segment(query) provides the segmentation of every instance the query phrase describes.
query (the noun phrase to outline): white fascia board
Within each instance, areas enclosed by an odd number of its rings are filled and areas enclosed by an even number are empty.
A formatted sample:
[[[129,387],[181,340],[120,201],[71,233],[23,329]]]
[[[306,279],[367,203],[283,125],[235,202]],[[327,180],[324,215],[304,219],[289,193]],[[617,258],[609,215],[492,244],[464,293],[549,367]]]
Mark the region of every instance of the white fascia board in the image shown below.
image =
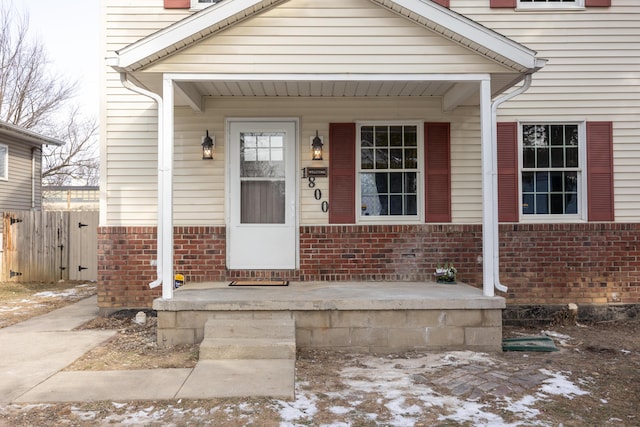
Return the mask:
[[[65,144],[65,142],[54,138],[48,137],[6,122],[0,122],[0,137],[3,136],[12,137],[27,144],[50,145],[61,146]]]
[[[174,50],[178,49],[193,41],[209,35],[209,32],[201,33],[211,27],[224,22],[223,27],[229,24],[225,21],[235,15],[244,13],[244,17],[248,16],[263,8],[255,8],[255,6],[264,3],[268,5],[275,3],[279,0],[227,0],[208,7],[190,16],[129,45],[117,52],[117,64],[108,64],[117,68],[126,69],[146,58],[175,46]],[[183,46],[176,46],[182,42]]]
[[[532,71],[536,71],[544,65],[545,61],[541,61],[535,57],[536,52],[453,11],[429,1],[415,0],[370,0],[373,2],[415,21],[406,11],[411,11],[434,24],[428,27],[435,31],[438,26],[445,28],[459,35],[464,39],[479,45],[504,57]],[[396,4],[399,8],[394,7]]]

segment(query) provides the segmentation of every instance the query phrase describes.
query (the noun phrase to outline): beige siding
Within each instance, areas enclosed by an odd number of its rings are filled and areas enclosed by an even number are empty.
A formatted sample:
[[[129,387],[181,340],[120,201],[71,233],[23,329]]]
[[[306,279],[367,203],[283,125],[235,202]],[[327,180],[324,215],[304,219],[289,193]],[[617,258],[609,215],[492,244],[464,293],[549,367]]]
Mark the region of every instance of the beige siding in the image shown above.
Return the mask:
[[[550,60],[544,70],[536,74],[531,91],[501,106],[498,120],[610,120],[614,122],[616,220],[621,221],[640,221],[640,143],[640,85],[637,78],[640,67],[640,7],[635,0],[616,0],[613,7],[570,12],[517,12],[507,9],[489,9],[489,0],[451,0],[453,9],[539,52],[539,56]],[[363,0],[318,2],[310,0],[292,0],[258,17],[253,18],[164,61],[162,70],[172,71],[241,72],[370,71],[375,64],[377,72],[468,72],[473,65],[487,71],[499,66],[473,56],[469,51],[448,44],[427,32]],[[309,138],[317,129],[328,141],[328,123],[361,120],[403,120],[448,121],[452,123],[452,195],[454,223],[479,222],[481,217],[481,191],[479,122],[476,108],[459,108],[448,116],[441,112],[440,99],[389,98],[381,99],[335,99],[331,98],[263,99],[208,98],[204,114],[183,108],[176,110],[174,198],[176,224],[224,224],[225,146],[224,120],[228,117],[298,117],[301,124],[300,167],[310,166]],[[157,160],[156,104],[123,88],[116,74],[105,68],[103,119],[102,187],[107,203],[100,222],[106,225],[154,225],[156,221]],[[164,11],[159,0],[106,0],[104,26],[108,32],[104,47],[108,55],[190,13],[177,10]],[[327,219],[313,196],[313,191],[300,180],[301,220],[302,224],[325,224]],[[216,158],[212,163],[200,160],[200,140],[206,128],[216,137]],[[325,201],[327,197],[327,179],[317,179]],[[356,27],[355,16],[364,18],[362,27]],[[267,55],[246,55],[246,51],[262,51]]]
[[[211,98],[206,101],[206,113],[194,116],[188,108],[181,108],[176,111],[175,166],[174,191],[174,217],[176,225],[211,224],[225,224],[224,202],[226,197],[225,184],[225,123],[227,118],[246,117],[299,118],[301,130],[298,148],[301,168],[309,166],[327,166],[331,151],[327,125],[332,122],[352,122],[374,120],[406,120],[447,121],[453,118],[442,113],[439,99],[402,98],[389,99],[291,98],[267,98],[249,99]],[[468,211],[469,199],[480,204],[480,168],[465,168],[458,155],[453,158],[453,205],[455,222],[479,221],[479,212]],[[479,157],[477,110],[461,110],[456,115],[456,122],[452,128],[452,151],[463,156]],[[299,180],[300,212],[302,224],[326,224],[329,215],[321,211],[321,201],[315,200],[313,192],[318,187],[322,192],[324,200],[328,200],[328,178],[317,178],[316,187],[311,189],[304,180]],[[215,158],[213,162],[201,160],[200,142],[206,128],[216,139]],[[323,162],[311,162],[310,138],[317,130],[325,139],[325,153]]]
[[[510,9],[492,9],[488,7],[489,0],[451,0],[451,8],[537,51],[542,58],[550,60],[543,70],[535,74],[532,88],[525,94],[503,105],[499,110],[499,121],[522,120],[601,120],[614,122],[614,140],[615,208],[616,222],[640,221],[640,70],[640,3],[636,0],[614,0],[612,8],[589,8],[585,11],[517,12]]]
[[[148,68],[148,72],[286,73],[449,73],[465,73],[472,69],[476,72],[505,72],[505,68],[433,33],[366,0],[326,0],[321,2],[309,0],[290,0],[277,7],[251,18]]]

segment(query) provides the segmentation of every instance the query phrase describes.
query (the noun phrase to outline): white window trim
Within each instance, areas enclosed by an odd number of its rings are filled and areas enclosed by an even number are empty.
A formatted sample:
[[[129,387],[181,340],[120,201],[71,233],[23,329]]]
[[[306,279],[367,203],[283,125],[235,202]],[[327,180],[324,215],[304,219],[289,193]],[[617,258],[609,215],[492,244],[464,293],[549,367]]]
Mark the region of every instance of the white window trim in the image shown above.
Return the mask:
[[[518,212],[521,223],[565,223],[586,222],[588,213],[587,160],[586,120],[569,120],[563,121],[541,120],[518,121]],[[555,125],[578,125],[578,157],[579,161],[578,184],[578,213],[563,215],[551,214],[543,215],[539,214],[529,215],[524,215],[522,209],[522,180],[523,158],[522,160],[523,144],[522,129],[523,125]]]
[[[424,121],[391,121],[376,121],[356,122],[356,183],[355,199],[356,207],[356,223],[369,224],[417,224],[424,223],[425,219],[424,184]],[[363,171],[361,168],[361,150],[360,146],[361,136],[361,128],[364,126],[399,126],[397,125],[410,126],[416,126],[417,130],[417,154],[418,158],[417,177],[417,204],[418,214],[415,216],[396,216],[392,215],[371,217],[361,215],[361,195],[360,176]]]
[[[191,10],[201,10],[207,7],[214,5],[218,3],[223,0],[219,0],[214,3],[210,2],[200,2],[200,0],[191,0]]]
[[[539,11],[540,10],[585,10],[585,4],[584,0],[574,0],[576,1],[571,3],[551,2],[522,2],[521,0],[517,0],[516,10],[528,11],[535,10]]]
[[[4,162],[4,174],[0,176],[0,180],[4,181],[8,181],[9,158],[9,149],[8,145],[4,144],[0,144],[0,145],[4,150],[4,159],[1,160]]]

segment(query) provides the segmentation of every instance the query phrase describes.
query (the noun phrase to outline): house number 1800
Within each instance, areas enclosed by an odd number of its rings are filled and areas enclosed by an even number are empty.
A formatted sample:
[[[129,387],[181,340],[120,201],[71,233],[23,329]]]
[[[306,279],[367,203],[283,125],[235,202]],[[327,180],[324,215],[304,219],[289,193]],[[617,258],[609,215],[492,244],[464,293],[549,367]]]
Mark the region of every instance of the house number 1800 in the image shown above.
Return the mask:
[[[318,188],[317,187],[314,191],[314,199],[320,201],[322,198],[322,191]],[[308,187],[313,189],[316,185],[314,176],[309,176],[308,179]],[[321,209],[323,213],[329,212],[328,211],[328,202],[326,201],[322,201],[321,205]]]

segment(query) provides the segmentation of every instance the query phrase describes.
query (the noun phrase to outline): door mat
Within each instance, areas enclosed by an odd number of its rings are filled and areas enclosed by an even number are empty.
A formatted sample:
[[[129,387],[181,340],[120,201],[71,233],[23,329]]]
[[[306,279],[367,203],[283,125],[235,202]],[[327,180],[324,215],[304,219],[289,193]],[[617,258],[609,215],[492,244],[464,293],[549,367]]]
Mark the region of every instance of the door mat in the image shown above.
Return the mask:
[[[533,337],[509,338],[503,339],[502,346],[503,351],[522,351],[545,352],[550,352],[559,351],[550,337],[544,336],[535,336]]]
[[[238,280],[236,281],[232,281],[228,286],[288,286],[290,281],[276,280],[277,281],[269,280]]]

